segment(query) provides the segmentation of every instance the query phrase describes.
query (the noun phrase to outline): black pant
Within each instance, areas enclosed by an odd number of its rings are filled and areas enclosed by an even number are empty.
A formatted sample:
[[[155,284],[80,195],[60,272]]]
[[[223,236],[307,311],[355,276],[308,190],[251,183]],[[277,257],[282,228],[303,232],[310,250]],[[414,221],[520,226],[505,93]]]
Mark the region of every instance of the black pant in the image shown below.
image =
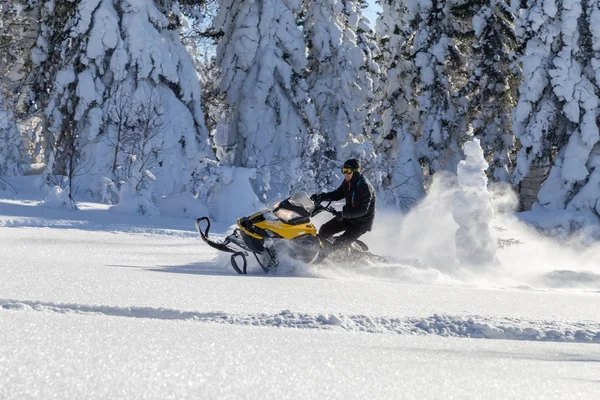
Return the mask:
[[[338,249],[343,248],[349,245],[354,241],[368,231],[363,227],[358,227],[350,224],[344,220],[340,221],[333,219],[321,226],[319,230],[319,235],[323,241],[330,238],[335,234],[344,231],[344,233],[336,238],[334,245],[334,249]]]

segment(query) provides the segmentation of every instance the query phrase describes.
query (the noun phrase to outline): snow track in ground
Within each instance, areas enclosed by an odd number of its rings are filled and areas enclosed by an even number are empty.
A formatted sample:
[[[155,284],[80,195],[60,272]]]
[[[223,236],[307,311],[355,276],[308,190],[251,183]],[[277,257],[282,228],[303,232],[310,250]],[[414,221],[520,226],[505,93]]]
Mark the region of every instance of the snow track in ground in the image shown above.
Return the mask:
[[[512,318],[491,318],[442,315],[435,315],[428,317],[409,318],[375,317],[365,315],[323,314],[297,313],[287,310],[274,314],[265,313],[240,315],[217,312],[199,312],[147,307],[118,307],[55,303],[49,302],[0,299],[0,309],[16,311],[33,311],[84,314],[95,314],[108,316],[168,320],[179,320],[240,325],[286,328],[317,329],[340,329],[345,331],[386,334],[417,335],[432,335],[450,337],[565,342],[600,343],[600,323],[540,321],[534,321]]]
[[[176,237],[190,237],[195,238],[199,236],[197,232],[168,229],[144,227],[133,226],[124,224],[108,224],[94,223],[89,221],[67,220],[42,220],[34,218],[23,218],[19,219],[13,218],[5,220],[0,218],[0,227],[12,227],[19,228],[23,227],[34,228],[73,229],[88,231],[102,231],[110,233],[116,233],[154,235],[158,235]]]

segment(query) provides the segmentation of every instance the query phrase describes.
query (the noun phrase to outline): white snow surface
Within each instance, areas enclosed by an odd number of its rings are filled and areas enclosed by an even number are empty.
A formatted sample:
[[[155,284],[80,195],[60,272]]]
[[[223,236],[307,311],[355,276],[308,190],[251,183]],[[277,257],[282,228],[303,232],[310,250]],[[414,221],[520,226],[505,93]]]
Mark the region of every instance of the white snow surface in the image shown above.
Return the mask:
[[[379,210],[374,230],[363,237],[372,250],[395,260],[389,265],[362,265],[282,266],[277,273],[266,275],[252,264],[247,276],[236,275],[226,259],[204,244],[194,230],[193,218],[152,217],[111,213],[108,205],[77,203],[78,210],[39,207],[45,196],[34,191],[31,176],[8,179],[15,191],[0,191],[0,355],[0,399],[208,398],[277,399],[285,398],[480,399],[593,399],[600,393],[600,246],[595,241],[556,240],[544,237],[510,213],[502,213],[511,199],[494,196],[494,225],[503,227],[500,236],[519,239],[524,243],[498,250],[500,265],[494,270],[454,266],[452,239],[457,228],[451,213],[452,192],[444,182],[437,182],[420,205],[405,216]],[[215,224],[210,228],[218,239],[228,230],[227,224]],[[528,213],[526,219],[540,223],[545,217]],[[232,220],[240,216],[232,209]]]

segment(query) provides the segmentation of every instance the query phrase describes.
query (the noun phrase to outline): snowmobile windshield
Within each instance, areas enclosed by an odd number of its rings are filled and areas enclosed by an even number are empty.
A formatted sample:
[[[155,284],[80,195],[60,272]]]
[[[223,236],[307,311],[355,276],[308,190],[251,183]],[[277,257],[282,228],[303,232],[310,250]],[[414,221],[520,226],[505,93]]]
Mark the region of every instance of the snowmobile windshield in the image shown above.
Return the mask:
[[[285,223],[297,224],[309,222],[309,216],[314,207],[314,204],[306,194],[299,192],[275,205],[273,209],[273,214],[280,220]]]
[[[310,199],[306,194],[302,192],[298,192],[298,193],[293,194],[289,199],[290,204],[295,205],[293,206],[301,207],[309,213],[313,210],[314,206],[313,202]]]

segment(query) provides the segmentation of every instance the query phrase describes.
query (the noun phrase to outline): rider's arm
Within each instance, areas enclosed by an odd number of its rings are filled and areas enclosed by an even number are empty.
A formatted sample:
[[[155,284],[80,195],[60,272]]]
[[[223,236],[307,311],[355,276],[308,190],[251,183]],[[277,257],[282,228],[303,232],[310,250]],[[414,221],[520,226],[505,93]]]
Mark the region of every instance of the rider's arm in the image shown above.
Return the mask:
[[[322,199],[325,201],[333,201],[342,200],[344,197],[343,188],[344,182],[342,182],[342,183],[337,189],[333,191],[322,195]]]
[[[348,219],[359,218],[367,214],[368,210],[373,198],[373,195],[369,189],[367,184],[363,183],[363,184],[358,185],[354,192],[353,206],[345,205],[343,208],[343,217]]]

